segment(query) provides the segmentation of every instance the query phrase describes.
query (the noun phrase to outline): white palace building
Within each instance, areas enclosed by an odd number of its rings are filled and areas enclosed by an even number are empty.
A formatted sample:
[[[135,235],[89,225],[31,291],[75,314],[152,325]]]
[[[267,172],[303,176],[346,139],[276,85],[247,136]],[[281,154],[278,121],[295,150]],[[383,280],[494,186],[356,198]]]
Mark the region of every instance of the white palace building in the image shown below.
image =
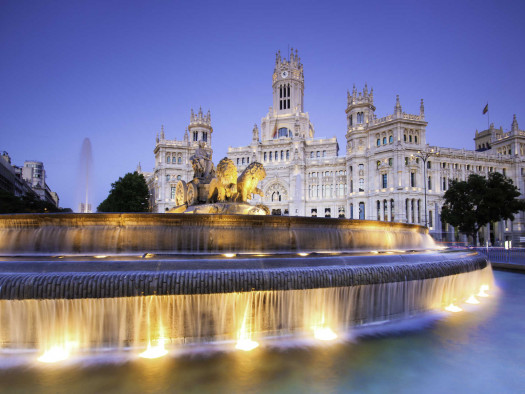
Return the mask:
[[[455,233],[453,228],[441,222],[440,213],[443,202],[442,197],[451,180],[466,180],[470,174],[486,175],[491,172],[498,171],[509,177],[520,190],[524,190],[525,146],[525,131],[519,130],[515,115],[509,132],[505,132],[490,125],[490,129],[475,133],[475,150],[470,150],[429,146],[426,142],[426,126],[423,99],[418,114],[404,113],[398,96],[391,114],[379,118],[375,112],[373,88],[369,91],[366,85],[360,93],[354,88],[347,96],[347,114],[346,149],[340,156],[337,138],[317,139],[309,115],[304,109],[304,79],[303,66],[297,53],[292,50],[288,58],[283,58],[278,51],[272,76],[273,104],[259,125],[254,126],[250,145],[229,148],[227,156],[236,163],[240,173],[250,162],[257,161],[264,165],[268,176],[258,185],[264,192],[264,198],[256,197],[256,201],[264,203],[276,215],[308,216],[378,220],[427,225],[435,239],[442,241],[466,240],[465,236]],[[157,137],[154,151],[156,164],[153,173],[141,172],[146,176],[151,194],[151,207],[153,212],[163,212],[175,206],[175,187],[178,180],[191,181],[193,172],[189,158],[201,142],[211,155],[213,130],[209,111],[205,115],[200,109],[197,114],[192,111],[189,124],[182,140],[166,140],[163,128]],[[525,241],[525,215],[521,211],[513,221],[502,222],[481,231],[480,242],[500,243],[510,239],[516,247]]]

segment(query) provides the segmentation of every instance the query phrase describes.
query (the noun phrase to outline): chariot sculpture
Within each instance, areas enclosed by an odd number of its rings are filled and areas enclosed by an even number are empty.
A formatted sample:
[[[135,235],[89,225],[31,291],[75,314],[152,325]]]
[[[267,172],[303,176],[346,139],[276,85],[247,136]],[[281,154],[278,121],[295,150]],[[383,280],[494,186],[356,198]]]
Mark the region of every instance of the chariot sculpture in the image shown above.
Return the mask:
[[[226,157],[221,160],[215,169],[210,155],[204,148],[204,143],[201,142],[195,152],[190,158],[194,172],[193,179],[189,182],[179,180],[176,186],[175,200],[177,205],[168,212],[173,213],[185,212],[190,213],[221,213],[244,214],[269,214],[269,208],[261,204],[253,206],[248,203],[255,195],[264,196],[263,191],[257,187],[258,183],[266,177],[266,173],[262,164],[257,162],[251,162],[239,177],[238,170],[232,160]]]

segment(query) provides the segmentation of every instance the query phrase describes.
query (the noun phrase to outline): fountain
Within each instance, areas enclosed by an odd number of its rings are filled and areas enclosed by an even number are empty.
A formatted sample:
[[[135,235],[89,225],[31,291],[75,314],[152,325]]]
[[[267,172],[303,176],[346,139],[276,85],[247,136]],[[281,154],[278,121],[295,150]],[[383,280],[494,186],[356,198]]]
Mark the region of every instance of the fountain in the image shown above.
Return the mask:
[[[493,281],[491,266],[483,257],[469,250],[438,250],[424,227],[405,224],[356,220],[228,214],[236,212],[265,213],[264,205],[255,208],[247,203],[253,193],[260,194],[256,186],[262,172],[250,179],[242,174],[236,182],[223,182],[220,177],[207,177],[213,167],[178,188],[179,204],[175,211],[187,213],[149,214],[84,214],[0,215],[0,351],[35,351],[42,363],[66,359],[70,354],[95,352],[102,349],[133,349],[143,358],[161,357],[170,347],[223,341],[243,350],[251,350],[269,338],[311,337],[321,340],[332,340],[358,327],[401,320],[462,303],[483,292]]]
[[[92,192],[90,188],[92,173],[92,152],[91,143],[89,138],[85,138],[82,144],[77,178],[78,182],[77,189],[77,199],[79,202],[78,206],[79,208],[79,213],[92,213],[91,204],[91,197]]]

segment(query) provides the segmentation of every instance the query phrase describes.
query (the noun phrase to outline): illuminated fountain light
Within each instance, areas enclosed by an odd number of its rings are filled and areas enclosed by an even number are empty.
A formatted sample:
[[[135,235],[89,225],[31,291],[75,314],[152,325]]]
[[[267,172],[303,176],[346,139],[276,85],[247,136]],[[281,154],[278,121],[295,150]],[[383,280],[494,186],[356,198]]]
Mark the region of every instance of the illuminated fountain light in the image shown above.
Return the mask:
[[[159,358],[166,355],[168,352],[165,348],[165,342],[164,338],[161,338],[157,340],[157,345],[152,346],[151,341],[149,342],[146,350],[139,354],[140,357],[150,359]]]
[[[303,253],[298,253],[299,256],[304,257],[308,256],[309,254],[310,253],[306,253],[302,252]]]
[[[445,306],[445,310],[449,311],[450,312],[454,312],[454,313],[462,311],[462,308],[461,308],[457,306],[452,303],[446,307]]]
[[[94,255],[93,257],[97,259],[103,259],[109,257],[106,255]]]
[[[473,295],[471,295],[465,302],[469,304],[478,304],[481,302]]]
[[[41,356],[36,359],[39,361],[45,363],[53,363],[65,360],[69,357],[72,349],[78,347],[78,342],[67,342],[63,345],[57,345],[53,346],[44,352]]]
[[[252,334],[250,329],[247,323],[249,311],[250,302],[248,302],[246,306],[241,327],[238,334],[238,340],[235,347],[236,349],[246,351],[250,351],[258,347],[259,343],[256,341],[252,340]]]
[[[490,296],[485,292],[489,290],[489,286],[487,285],[482,285],[478,294],[476,295],[479,297],[486,297]]]
[[[226,253],[222,255],[225,257],[230,258],[232,258],[236,256],[236,254],[234,253]]]
[[[312,327],[312,328],[314,332],[314,337],[319,340],[327,341],[336,339],[337,335],[333,330],[328,327]]]

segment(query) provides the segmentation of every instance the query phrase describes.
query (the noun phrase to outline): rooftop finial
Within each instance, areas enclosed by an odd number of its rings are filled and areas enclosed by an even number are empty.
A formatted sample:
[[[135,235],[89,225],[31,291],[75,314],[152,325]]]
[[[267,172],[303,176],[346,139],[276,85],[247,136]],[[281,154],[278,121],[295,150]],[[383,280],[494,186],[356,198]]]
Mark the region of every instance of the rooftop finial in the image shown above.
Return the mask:
[[[511,128],[512,131],[517,132],[519,130],[518,125],[517,119],[516,118],[516,114],[513,115],[513,120]]]
[[[420,108],[420,116],[424,116],[424,101],[425,100],[421,99]]]
[[[165,139],[164,127],[163,124],[161,126],[160,139],[163,140]]]
[[[396,114],[401,114],[402,110],[401,103],[400,105],[399,95],[396,95],[396,102],[394,112]]]

